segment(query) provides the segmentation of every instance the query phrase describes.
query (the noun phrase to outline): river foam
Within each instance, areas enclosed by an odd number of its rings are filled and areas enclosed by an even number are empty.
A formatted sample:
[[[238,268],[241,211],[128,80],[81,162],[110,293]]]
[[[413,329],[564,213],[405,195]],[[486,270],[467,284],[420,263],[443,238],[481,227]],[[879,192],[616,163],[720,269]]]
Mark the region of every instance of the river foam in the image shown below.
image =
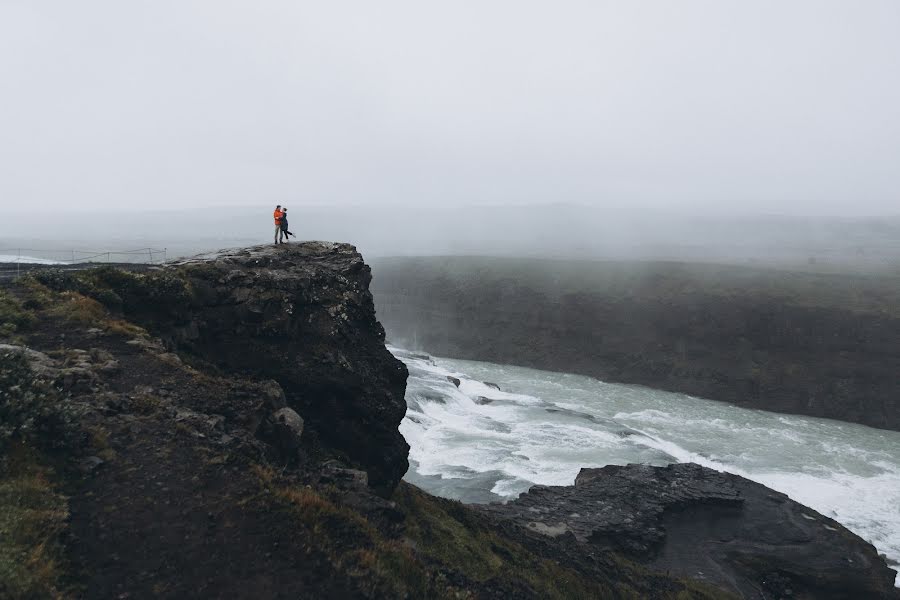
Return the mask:
[[[843,422],[739,408],[722,403],[636,386],[610,384],[587,377],[479,362],[442,359],[390,348],[411,370],[407,392],[408,414],[399,428],[411,446],[408,480],[438,495],[475,503],[513,498],[533,485],[571,485],[580,468],[633,463],[663,465],[678,462],[693,462],[760,482],[838,521],[877,547],[895,567],[900,561],[900,432],[886,431]],[[500,392],[484,381],[499,383]],[[459,388],[448,377],[459,379]]]

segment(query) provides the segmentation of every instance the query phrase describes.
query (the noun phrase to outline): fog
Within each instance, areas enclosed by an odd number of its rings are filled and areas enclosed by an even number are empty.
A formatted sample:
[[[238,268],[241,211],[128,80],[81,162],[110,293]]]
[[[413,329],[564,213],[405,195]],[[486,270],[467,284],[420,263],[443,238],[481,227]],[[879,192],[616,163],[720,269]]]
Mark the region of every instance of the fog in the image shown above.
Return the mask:
[[[365,205],[334,207],[289,206],[290,228],[299,239],[342,241],[355,244],[367,259],[392,256],[483,255],[605,260],[610,259],[671,260],[767,265],[817,270],[889,270],[900,273],[900,217],[885,217],[691,216],[665,211],[608,210],[602,207],[567,204],[524,206],[423,206]],[[148,247],[165,249],[167,259],[222,248],[272,242],[272,205],[198,210],[163,210],[125,213],[59,212],[36,228],[33,214],[9,214],[0,223],[0,255],[17,254],[69,262],[77,249],[80,256],[95,252],[131,250]],[[118,259],[143,260],[146,253]]]
[[[293,204],[316,236],[346,238],[383,253],[408,252],[434,238],[433,251],[488,251],[550,246],[548,236],[589,245],[599,253],[612,238],[627,246],[658,238],[659,221],[778,214],[796,217],[897,215],[900,154],[900,4],[894,1],[624,2],[421,2],[163,1],[154,2],[5,0],[0,6],[0,231],[8,243],[43,239],[46,220],[69,228],[52,239],[83,238],[83,226],[124,242],[139,238],[158,244],[180,237],[266,238],[250,211],[228,222],[221,207],[258,207],[261,224],[276,203]],[[195,210],[168,223],[147,215],[109,220],[109,211]],[[406,220],[366,223],[366,216],[389,213],[405,206]],[[586,222],[562,218],[582,214],[552,209],[559,204],[593,210]],[[629,225],[585,230],[602,224],[627,208]],[[536,223],[520,224],[514,206],[527,206]],[[24,228],[17,227],[14,212],[30,215]],[[378,231],[394,223],[393,239]]]

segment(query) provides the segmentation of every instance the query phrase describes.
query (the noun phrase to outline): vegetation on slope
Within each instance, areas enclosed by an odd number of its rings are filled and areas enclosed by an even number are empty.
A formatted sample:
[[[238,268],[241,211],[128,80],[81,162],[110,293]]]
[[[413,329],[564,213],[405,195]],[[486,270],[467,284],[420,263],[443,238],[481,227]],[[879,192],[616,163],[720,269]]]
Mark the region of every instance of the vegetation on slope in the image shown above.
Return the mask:
[[[127,589],[135,594],[166,596],[209,590],[211,573],[225,581],[241,576],[233,567],[241,564],[277,591],[302,580],[305,591],[319,597],[347,595],[364,598],[726,598],[721,592],[649,572],[613,554],[584,557],[558,553],[514,529],[502,528],[459,503],[435,498],[404,482],[388,501],[374,495],[364,486],[324,482],[318,462],[307,460],[290,466],[244,429],[253,416],[232,411],[254,393],[243,382],[215,372],[199,373],[159,347],[144,329],[128,321],[128,310],[158,310],[161,315],[174,312],[188,287],[170,275],[127,273],[103,269],[74,274],[45,272],[18,283],[0,302],[7,326],[0,342],[22,340],[63,366],[54,378],[37,375],[23,352],[8,349],[0,357],[0,417],[4,458],[0,472],[0,596],[15,598],[72,597],[80,591]],[[79,387],[61,375],[78,356],[115,357],[121,369],[92,369],[90,385]],[[111,559],[112,542],[141,556],[159,554],[160,564]],[[74,468],[90,452],[104,465],[96,471]]]

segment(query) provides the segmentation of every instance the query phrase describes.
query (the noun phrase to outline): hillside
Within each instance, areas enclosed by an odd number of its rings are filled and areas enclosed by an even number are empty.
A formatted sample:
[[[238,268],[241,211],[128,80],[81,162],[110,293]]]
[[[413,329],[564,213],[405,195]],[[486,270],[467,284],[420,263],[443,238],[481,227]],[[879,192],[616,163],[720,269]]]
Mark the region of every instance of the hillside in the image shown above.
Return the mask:
[[[758,529],[768,532],[764,551],[749,537],[737,540],[741,560],[718,558],[722,576],[703,582],[677,565],[667,574],[624,545],[600,545],[577,536],[555,535],[499,507],[477,508],[435,498],[403,482],[408,448],[396,429],[404,413],[405,367],[387,352],[369,291],[371,272],[351,245],[313,242],[282,247],[265,246],[211,254],[137,274],[108,267],[73,273],[43,271],[15,282],[0,293],[0,449],[0,598],[177,598],[726,598],[745,594],[727,578],[737,574],[767,596],[894,598],[893,575],[873,548],[839,525],[787,500],[780,512],[804,523],[802,541],[777,534],[784,525],[768,517]],[[708,499],[725,497],[730,521],[741,531],[759,498],[703,483],[714,476],[699,468],[689,476],[696,489],[675,503],[701,508]],[[673,540],[649,518],[606,539],[653,538],[643,552],[653,556]],[[781,560],[786,548],[802,549],[794,563]],[[624,484],[639,495],[642,485]]]

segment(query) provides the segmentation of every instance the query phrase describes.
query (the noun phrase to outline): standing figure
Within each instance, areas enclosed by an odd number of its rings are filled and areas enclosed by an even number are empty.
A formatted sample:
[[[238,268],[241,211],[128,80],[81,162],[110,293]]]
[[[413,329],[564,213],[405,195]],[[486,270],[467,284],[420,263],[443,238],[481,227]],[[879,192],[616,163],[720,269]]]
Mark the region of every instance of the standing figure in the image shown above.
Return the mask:
[[[281,222],[284,216],[284,214],[281,208],[281,205],[277,205],[275,209],[273,214],[275,226],[275,236],[274,243],[276,244],[283,243],[283,238],[284,236],[282,227]]]
[[[285,237],[289,242],[289,237],[295,235],[289,231],[289,226],[288,222],[287,209],[285,206],[282,210],[281,225],[281,229]]]

